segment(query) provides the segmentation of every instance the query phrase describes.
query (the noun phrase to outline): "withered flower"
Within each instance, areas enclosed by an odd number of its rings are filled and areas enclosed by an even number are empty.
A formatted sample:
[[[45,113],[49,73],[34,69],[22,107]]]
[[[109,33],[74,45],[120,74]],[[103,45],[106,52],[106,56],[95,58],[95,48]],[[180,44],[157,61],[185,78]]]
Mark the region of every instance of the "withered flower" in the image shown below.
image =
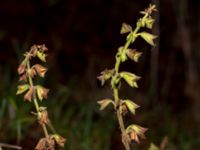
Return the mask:
[[[140,127],[142,126],[134,125],[130,125],[126,130],[127,132],[130,136],[131,140],[133,140],[137,142],[139,145],[140,142],[139,137],[143,139],[145,139],[146,138],[144,134],[148,129],[146,128]]]
[[[26,100],[30,102],[31,102],[34,94],[35,89],[32,85],[31,88],[30,86],[28,92],[24,95],[24,99],[26,102]]]
[[[21,84],[18,86],[17,95],[25,93],[24,98],[25,102],[26,101],[32,102],[34,99],[34,103],[36,111],[37,112],[32,112],[32,114],[36,115],[38,120],[38,122],[43,128],[44,133],[46,137],[40,139],[35,148],[37,150],[55,150],[55,148],[58,144],[60,147],[64,147],[64,144],[66,140],[62,137],[58,135],[55,139],[52,135],[49,135],[46,125],[49,125],[50,121],[48,115],[48,113],[46,107],[40,107],[39,102],[38,104],[38,99],[42,101],[45,97],[46,100],[48,95],[49,89],[43,87],[43,86],[34,84],[33,78],[37,75],[41,77],[44,77],[47,71],[47,68],[39,64],[36,64],[31,67],[31,61],[33,57],[37,57],[39,59],[43,62],[46,62],[46,58],[47,54],[44,53],[48,50],[45,45],[33,45],[30,50],[31,51],[27,51],[24,55],[25,57],[24,59],[18,68],[18,72],[20,76],[19,80],[21,81],[25,81],[25,83]]]
[[[35,45],[31,46],[31,51],[33,56],[35,57],[38,49],[37,46],[38,45],[33,44]]]
[[[102,110],[108,106],[110,104],[111,104],[115,107],[113,108],[116,108],[116,106],[113,100],[111,99],[103,99],[97,102],[100,106],[100,110]]]
[[[42,95],[46,100],[47,98],[47,94],[48,96],[49,89],[45,88],[44,87],[42,91]]]
[[[150,14],[155,11],[157,11],[156,6],[157,5],[154,5],[150,4],[148,9],[147,10],[148,14]]]
[[[48,48],[44,45],[46,44],[41,44],[43,45],[37,45],[37,48],[43,52],[48,51]]]
[[[143,11],[140,11],[141,14],[146,14],[147,13],[149,15],[153,12],[157,11],[156,6],[157,5],[154,5],[150,4],[148,8]]]
[[[66,139],[61,136],[57,134],[56,134],[52,136],[55,140],[57,145],[58,144],[60,147],[64,147],[66,140]]]
[[[123,132],[122,135],[122,142],[125,143],[130,143],[131,141],[131,140],[128,134],[125,133],[127,132]]]
[[[132,60],[136,62],[138,62],[138,60],[142,54],[141,52],[137,52],[136,49],[127,49],[126,52],[127,56]]]
[[[38,115],[38,120],[41,125],[43,124],[47,124],[49,121],[48,113],[46,109],[46,107],[40,107],[40,113]]]
[[[18,68],[18,74],[20,75],[24,73],[25,71],[25,64],[23,63],[22,62]]]
[[[120,113],[124,116],[127,114],[128,110],[128,109],[125,103],[123,103],[120,107]]]
[[[40,77],[44,77],[46,72],[47,72],[47,68],[42,66],[43,65],[37,64],[36,63],[33,67],[36,71]]]
[[[32,79],[36,74],[36,70],[33,68],[32,68],[28,70],[28,73]]]
[[[48,138],[41,138],[37,144],[35,148],[35,150],[55,150],[55,141],[51,136]]]
[[[20,76],[19,81],[23,81],[27,82],[27,76],[25,72],[24,74]]]
[[[37,88],[37,95],[40,100],[43,100],[44,97],[46,100],[48,95],[49,89],[45,88],[42,86],[39,85],[35,88]]]

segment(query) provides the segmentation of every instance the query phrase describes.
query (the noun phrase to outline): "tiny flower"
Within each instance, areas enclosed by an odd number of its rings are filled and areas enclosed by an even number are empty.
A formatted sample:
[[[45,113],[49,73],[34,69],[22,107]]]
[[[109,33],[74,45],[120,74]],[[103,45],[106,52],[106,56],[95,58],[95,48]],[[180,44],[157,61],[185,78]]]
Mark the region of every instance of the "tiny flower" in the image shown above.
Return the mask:
[[[121,104],[123,108],[124,106],[124,110],[126,107],[126,111],[127,109],[134,115],[135,114],[135,110],[140,107],[138,106],[140,105],[135,104],[133,101],[126,99],[127,100],[122,100],[122,104]]]
[[[121,34],[128,33],[132,31],[132,28],[129,24],[123,23],[120,31]]]
[[[25,64],[23,63],[22,62],[18,68],[18,73],[19,75],[24,73],[25,71]]]
[[[34,46],[31,46],[31,51],[33,56],[35,57],[38,49],[36,45],[32,45]]]
[[[16,95],[22,94],[23,93],[29,89],[29,85],[27,84],[23,84],[25,85],[20,85],[16,88],[18,88]]]
[[[137,88],[138,86],[136,81],[138,81],[141,77],[138,76],[132,73],[128,72],[121,72],[120,75],[120,77],[124,79],[131,87],[133,87]]]
[[[157,36],[147,32],[142,32],[137,35],[139,35],[149,44],[152,46],[155,46],[154,39],[158,37]]]
[[[138,52],[134,49],[127,49],[126,52],[127,56],[132,60],[136,62],[138,62],[138,60],[142,54],[141,52]]]
[[[131,140],[133,140],[137,142],[139,145],[140,142],[139,137],[143,139],[145,139],[146,138],[144,134],[148,129],[146,128],[140,127],[142,126],[134,125],[135,124],[131,125],[126,129],[126,131],[130,136]]]
[[[37,91],[37,95],[38,97],[42,102],[43,98],[47,99],[47,94],[48,96],[49,89],[47,89],[39,85],[36,87]]]
[[[34,68],[30,68],[32,69],[29,69],[27,73],[28,73],[28,74],[32,79],[36,74],[36,72]]]
[[[40,107],[40,113],[38,115],[38,120],[41,125],[43,124],[47,124],[49,121],[48,113],[46,109],[46,107]]]
[[[35,148],[35,150],[55,150],[55,142],[53,138],[51,137],[47,138],[41,138],[37,144]]]
[[[30,102],[31,102],[34,94],[35,89],[32,85],[32,87],[30,87],[28,91],[24,96],[24,100],[26,101],[26,100]]]
[[[27,75],[25,74],[24,74],[20,76],[19,81],[25,81],[26,83],[27,79]]]
[[[40,51],[37,51],[36,54],[39,59],[44,62],[46,62],[46,57],[47,55]]]
[[[101,81],[101,85],[104,85],[105,81],[110,79],[114,73],[114,70],[113,69],[109,70],[105,69],[107,70],[102,71],[100,76],[96,77]]]
[[[37,48],[41,50],[43,52],[48,51],[48,48],[44,45],[46,44],[41,44],[43,45],[37,45]]]
[[[150,4],[148,9],[146,10],[148,14],[150,14],[155,11],[157,11],[156,6],[157,5],[154,5]]]
[[[101,100],[97,102],[100,106],[100,110],[102,110],[108,106],[109,104],[113,104],[114,108],[115,106],[115,104],[113,100],[111,99],[105,99]]]
[[[61,136],[57,134],[56,134],[52,136],[55,140],[57,145],[58,144],[60,147],[64,147],[66,140],[66,139]]]
[[[47,71],[47,68],[42,66],[43,65],[37,64],[36,63],[33,67],[36,71],[40,77],[44,77]]]
[[[126,132],[123,132],[122,135],[122,142],[125,143],[130,143],[131,141],[131,140],[129,136]]]
[[[127,107],[125,103],[123,103],[124,104],[121,104],[120,108],[120,112],[124,117],[126,115],[128,111]]]
[[[156,6],[157,5],[152,5],[151,3],[148,8],[143,11],[139,12],[142,14],[148,14],[149,15],[153,12],[157,11]]]

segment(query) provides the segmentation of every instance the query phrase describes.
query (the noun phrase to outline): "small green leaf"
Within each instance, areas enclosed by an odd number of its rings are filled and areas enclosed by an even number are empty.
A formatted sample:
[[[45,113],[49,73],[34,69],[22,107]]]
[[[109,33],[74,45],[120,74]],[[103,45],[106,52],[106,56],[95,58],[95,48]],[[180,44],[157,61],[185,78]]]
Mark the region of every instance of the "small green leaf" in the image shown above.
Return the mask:
[[[123,34],[128,33],[132,31],[132,27],[129,25],[125,23],[123,23],[120,31],[120,34]]]
[[[43,53],[39,51],[37,51],[36,54],[39,59],[44,62],[46,62],[46,54]]]
[[[148,43],[153,46],[155,46],[154,41],[153,41],[157,36],[154,35],[146,32],[142,32],[138,34]]]
[[[129,72],[122,72],[120,73],[120,77],[122,77],[131,87],[135,87],[138,88],[137,82],[135,82],[141,78],[141,77],[138,76]]]
[[[135,110],[140,107],[140,106],[134,103],[133,101],[129,100],[123,100],[123,103],[125,103],[127,107],[132,114],[135,114]]]
[[[151,143],[149,148],[147,149],[150,150],[159,150],[159,146],[158,148],[154,143]]]
[[[25,85],[19,85],[18,88],[16,95],[22,94],[23,93],[29,89],[29,85],[27,84],[23,84]]]
[[[109,104],[113,104],[115,107],[115,102],[114,104],[113,100],[109,99],[105,99],[101,100],[97,102],[100,106],[100,110],[102,110],[106,108]]]

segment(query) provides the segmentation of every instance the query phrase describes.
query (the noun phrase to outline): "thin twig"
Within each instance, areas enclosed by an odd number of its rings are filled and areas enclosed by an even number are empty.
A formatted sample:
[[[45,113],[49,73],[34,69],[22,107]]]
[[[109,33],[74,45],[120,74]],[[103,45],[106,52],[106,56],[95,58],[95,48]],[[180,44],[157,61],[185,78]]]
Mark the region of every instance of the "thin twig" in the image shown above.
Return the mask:
[[[23,148],[22,147],[14,145],[12,145],[4,143],[0,143],[0,150],[4,147],[6,148],[17,149],[19,150]]]

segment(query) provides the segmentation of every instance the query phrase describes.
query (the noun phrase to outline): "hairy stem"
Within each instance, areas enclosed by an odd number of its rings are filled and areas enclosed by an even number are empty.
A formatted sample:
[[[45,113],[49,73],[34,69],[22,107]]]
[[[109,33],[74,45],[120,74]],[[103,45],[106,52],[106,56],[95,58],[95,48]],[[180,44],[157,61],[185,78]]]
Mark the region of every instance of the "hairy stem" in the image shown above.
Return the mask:
[[[36,108],[37,114],[38,116],[40,113],[40,109],[37,99],[35,92],[34,95],[33,99],[35,108]],[[49,136],[46,125],[44,124],[42,124],[43,131],[44,133],[46,138],[50,137]],[[33,81],[30,75],[28,75],[28,78],[30,86],[33,87],[34,85],[33,86]],[[28,72],[30,69],[30,63],[28,60],[27,64]]]

